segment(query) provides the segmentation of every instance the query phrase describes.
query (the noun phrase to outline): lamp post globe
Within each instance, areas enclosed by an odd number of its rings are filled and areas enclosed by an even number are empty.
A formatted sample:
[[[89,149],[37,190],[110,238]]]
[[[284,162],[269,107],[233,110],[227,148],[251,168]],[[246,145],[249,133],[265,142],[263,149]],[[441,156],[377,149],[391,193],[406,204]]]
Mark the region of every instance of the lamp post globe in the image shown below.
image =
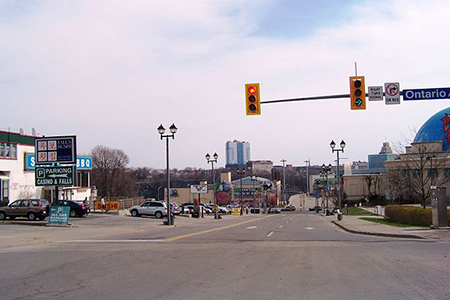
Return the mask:
[[[170,132],[173,134],[175,134],[176,133],[178,128],[176,127],[174,123],[169,127]]]
[[[165,129],[161,123],[160,125],[157,129],[159,134],[162,135],[165,133]]]
[[[333,150],[335,148],[336,144],[333,139],[330,144],[330,146]]]

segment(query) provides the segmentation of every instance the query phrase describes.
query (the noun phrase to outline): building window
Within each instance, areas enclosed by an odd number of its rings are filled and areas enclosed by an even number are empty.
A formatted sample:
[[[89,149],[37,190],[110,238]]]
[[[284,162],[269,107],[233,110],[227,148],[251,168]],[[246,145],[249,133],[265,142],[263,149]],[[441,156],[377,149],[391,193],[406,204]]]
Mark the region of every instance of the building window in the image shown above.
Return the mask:
[[[444,172],[445,177],[450,177],[450,169],[448,168],[446,168]]]
[[[17,159],[17,144],[8,143],[4,142],[1,142],[0,145],[0,158],[4,158]]]
[[[9,201],[9,180],[1,180],[1,187],[0,191],[1,195],[1,201]]]

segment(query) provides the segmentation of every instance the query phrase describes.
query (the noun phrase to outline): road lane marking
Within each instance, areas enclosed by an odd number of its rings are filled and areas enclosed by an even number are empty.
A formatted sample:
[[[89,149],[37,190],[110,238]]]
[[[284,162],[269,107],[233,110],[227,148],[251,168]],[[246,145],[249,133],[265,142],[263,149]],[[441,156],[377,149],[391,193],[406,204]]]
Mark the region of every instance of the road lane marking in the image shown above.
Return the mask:
[[[303,229],[309,230],[313,230],[315,228],[311,227],[307,227]]]
[[[246,229],[257,229],[257,226],[249,226],[251,227],[247,227]]]
[[[280,225],[279,228],[281,228],[285,225]]]
[[[256,219],[254,219],[246,221],[221,227],[202,231],[173,237],[165,239],[164,241],[169,242],[178,240],[190,237],[213,232],[222,230],[238,226],[252,222],[253,222],[267,218],[272,217],[272,215],[268,216],[267,216]]]
[[[272,231],[268,233],[267,236],[268,237],[269,237],[274,233]]]
[[[145,240],[143,239],[139,240],[135,240],[129,239],[131,240],[74,240],[62,241],[58,243],[147,243],[158,242],[162,242],[165,240],[161,239],[153,239]]]

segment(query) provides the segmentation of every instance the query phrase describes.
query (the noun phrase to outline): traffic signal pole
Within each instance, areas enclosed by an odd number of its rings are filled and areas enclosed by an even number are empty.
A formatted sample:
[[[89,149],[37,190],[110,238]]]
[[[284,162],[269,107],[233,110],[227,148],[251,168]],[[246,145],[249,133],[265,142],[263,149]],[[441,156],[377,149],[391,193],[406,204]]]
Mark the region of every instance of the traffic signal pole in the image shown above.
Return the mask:
[[[269,100],[259,102],[262,104],[269,104],[278,103],[291,102],[304,101],[319,100],[340,99],[346,99],[350,98],[350,94],[339,94],[337,95],[333,95],[317,96],[309,97],[295,98],[289,99]],[[400,95],[403,95],[403,91],[400,91]],[[366,93],[366,97],[369,97],[368,93]],[[385,94],[383,91],[383,96],[385,96]]]

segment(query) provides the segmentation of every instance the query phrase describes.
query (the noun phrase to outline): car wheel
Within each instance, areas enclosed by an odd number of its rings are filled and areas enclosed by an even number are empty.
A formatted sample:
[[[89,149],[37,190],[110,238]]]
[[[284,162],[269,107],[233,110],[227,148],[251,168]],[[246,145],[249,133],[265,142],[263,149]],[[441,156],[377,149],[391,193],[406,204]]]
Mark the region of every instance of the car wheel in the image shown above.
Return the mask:
[[[69,212],[70,217],[76,217],[77,214],[75,210],[70,210],[70,214]]]
[[[5,220],[6,218],[6,214],[4,212],[0,212],[0,220]]]
[[[139,215],[138,211],[137,210],[133,210],[132,209],[131,214],[133,217],[138,217]]]
[[[27,217],[29,221],[34,221],[36,220],[36,216],[35,213],[31,212],[30,212]]]
[[[161,219],[163,216],[161,212],[159,211],[158,210],[155,214],[155,216],[157,219]]]

